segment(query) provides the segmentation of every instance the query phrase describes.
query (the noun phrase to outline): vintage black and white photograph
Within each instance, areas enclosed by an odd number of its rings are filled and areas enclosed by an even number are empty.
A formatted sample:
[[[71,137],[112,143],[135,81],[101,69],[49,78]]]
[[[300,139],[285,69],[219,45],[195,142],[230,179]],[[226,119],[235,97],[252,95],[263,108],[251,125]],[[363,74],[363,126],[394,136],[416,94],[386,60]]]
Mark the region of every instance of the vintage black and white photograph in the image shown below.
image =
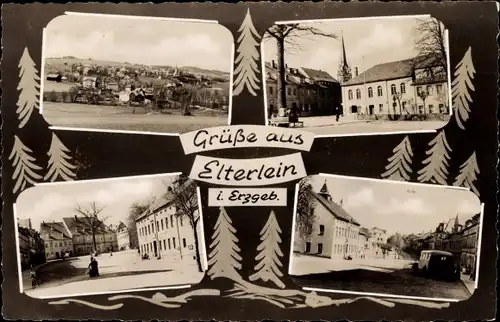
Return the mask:
[[[345,19],[317,21],[278,22],[265,33],[262,49],[265,61],[266,107],[269,125],[275,126],[294,127],[300,126],[319,135],[336,135],[436,130],[445,125],[451,116],[450,101],[448,42],[446,27],[438,20],[429,16],[410,16],[406,17]]]
[[[197,189],[192,181],[183,176],[165,175],[98,180],[86,182],[39,185],[22,193],[15,206],[17,219],[18,259],[21,289],[30,296],[38,298],[51,298],[72,295],[90,294],[154,288],[187,288],[201,281],[207,264]]]
[[[229,30],[215,22],[206,22],[183,20],[134,19],[117,16],[113,17],[96,15],[73,14],[69,13],[50,22],[45,30],[42,89],[43,97],[42,114],[49,123],[54,126],[111,130],[171,133],[181,133],[208,127],[228,125],[230,81],[231,77],[233,38]]]
[[[469,298],[477,287],[482,206],[476,195],[466,189],[422,184],[412,184],[383,180],[317,175],[300,181],[295,217],[293,239],[293,253],[290,264],[290,273],[296,283],[302,287],[335,291],[452,300],[463,300]]]

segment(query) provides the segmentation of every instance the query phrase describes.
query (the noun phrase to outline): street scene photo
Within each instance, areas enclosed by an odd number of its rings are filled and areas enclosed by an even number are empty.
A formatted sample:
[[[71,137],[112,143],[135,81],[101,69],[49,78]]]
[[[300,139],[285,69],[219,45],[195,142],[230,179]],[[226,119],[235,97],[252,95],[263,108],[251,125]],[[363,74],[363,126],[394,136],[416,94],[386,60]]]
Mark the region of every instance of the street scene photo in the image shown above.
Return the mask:
[[[295,219],[295,229],[293,235],[293,253],[290,264],[290,274],[299,286],[324,290],[435,299],[464,300],[470,297],[476,288],[478,249],[482,210],[480,202],[476,195],[466,189],[422,184],[412,184],[382,180],[316,175],[300,181]]]
[[[167,20],[132,19],[118,16],[114,17],[68,14],[56,18],[49,23],[45,31],[43,73],[41,78],[43,99],[42,113],[47,122],[54,126],[97,129],[173,133],[182,133],[209,127],[227,125],[228,118],[231,59],[233,38],[229,30],[217,23]],[[26,68],[26,75],[33,68]]]
[[[410,16],[401,18],[335,19],[316,22],[278,22],[266,31],[262,45],[265,62],[264,78],[266,93],[266,106],[269,126],[302,127],[319,135],[343,135],[347,134],[434,130],[443,126],[448,122],[451,113],[448,74],[448,42],[446,27],[437,20],[429,16]]]
[[[111,179],[83,182],[59,183],[37,186],[22,193],[15,206],[17,219],[18,249],[21,290],[30,296],[37,298],[51,298],[74,295],[90,294],[154,288],[183,287],[187,288],[200,282],[207,267],[203,230],[200,219],[197,190],[195,183],[183,176],[152,176]]]

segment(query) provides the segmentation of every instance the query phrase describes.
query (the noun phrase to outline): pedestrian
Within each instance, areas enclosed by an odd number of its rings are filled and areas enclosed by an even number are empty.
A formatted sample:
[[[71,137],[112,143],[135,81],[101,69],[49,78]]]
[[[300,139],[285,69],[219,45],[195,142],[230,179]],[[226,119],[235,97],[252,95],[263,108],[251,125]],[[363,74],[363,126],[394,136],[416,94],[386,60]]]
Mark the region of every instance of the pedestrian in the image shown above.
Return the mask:
[[[88,265],[89,271],[89,276],[92,277],[90,278],[99,276],[98,263],[95,259],[96,258],[91,257],[91,260],[89,266]]]
[[[336,122],[339,122],[340,112],[341,108],[338,106],[335,107]]]
[[[36,274],[36,272],[35,268],[33,264],[31,264],[30,271],[30,278],[31,280],[32,288],[36,288],[37,285],[38,287],[38,282]]]

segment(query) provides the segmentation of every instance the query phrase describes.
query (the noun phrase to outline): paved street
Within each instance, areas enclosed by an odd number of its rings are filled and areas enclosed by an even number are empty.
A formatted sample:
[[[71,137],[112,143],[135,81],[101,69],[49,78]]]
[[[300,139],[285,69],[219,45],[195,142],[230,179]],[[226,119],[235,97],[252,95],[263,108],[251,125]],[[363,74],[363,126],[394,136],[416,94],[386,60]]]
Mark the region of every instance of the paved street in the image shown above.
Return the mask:
[[[49,262],[39,268],[37,272],[42,285],[32,290],[29,275],[23,277],[24,289],[28,295],[35,297],[52,297],[64,295],[93,293],[98,292],[107,292],[131,289],[155,287],[163,287],[181,285],[190,285],[198,283],[203,278],[203,273],[199,273],[197,263],[191,258],[185,258],[182,262],[178,257],[146,260],[140,259],[136,250],[113,253],[113,256],[102,254],[97,257],[100,276],[92,279],[88,277],[87,268],[90,260],[90,256],[84,256]]]
[[[390,259],[356,260],[335,260],[323,259],[315,260],[308,256],[299,256],[299,261],[295,255],[292,265],[293,280],[302,287],[322,288],[336,290],[386,294],[421,297],[456,299],[463,300],[472,295],[462,280],[454,282],[442,281],[415,276],[411,272],[411,261]],[[330,260],[329,268],[326,266]]]
[[[304,121],[304,130],[311,131],[318,135],[333,135],[342,134],[365,133],[384,133],[405,131],[434,130],[446,125],[447,122],[441,121],[370,121],[345,119],[342,116],[337,123],[335,120],[335,116],[324,116],[320,117],[304,117],[299,120]]]

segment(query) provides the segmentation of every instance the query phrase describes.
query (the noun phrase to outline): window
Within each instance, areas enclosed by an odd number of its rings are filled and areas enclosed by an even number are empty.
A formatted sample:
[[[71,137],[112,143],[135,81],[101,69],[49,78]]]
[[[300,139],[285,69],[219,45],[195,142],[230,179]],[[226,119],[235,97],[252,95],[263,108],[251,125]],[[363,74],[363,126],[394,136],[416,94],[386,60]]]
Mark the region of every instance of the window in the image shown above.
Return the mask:
[[[53,247],[53,242],[50,242],[50,247]]]
[[[432,114],[434,113],[434,108],[432,104],[430,104],[429,106],[428,104],[429,113]]]
[[[379,113],[382,113],[383,111],[383,104],[379,104]]]
[[[318,243],[317,254],[321,254],[322,253],[323,245],[322,243]]]
[[[406,92],[405,84],[403,83],[401,83],[400,86],[400,90],[401,94],[405,94]]]
[[[165,221],[165,228],[168,229],[168,219],[166,216]]]
[[[352,90],[349,90],[348,93],[348,99],[351,100],[353,99],[353,94]]]
[[[171,241],[169,237],[168,240],[168,248],[171,249]]]
[[[336,227],[336,236],[339,236],[339,227]]]
[[[373,91],[372,87],[369,87],[368,90],[368,97],[371,98],[373,97]]]
[[[164,230],[164,219],[161,219],[161,229]]]
[[[156,223],[156,231],[160,230],[159,229],[159,225],[158,221],[154,222]]]
[[[394,84],[392,84],[391,87],[391,95],[396,95],[397,93],[396,85]]]
[[[293,90],[293,95],[297,95],[297,90],[295,87]]]
[[[422,92],[422,86],[417,86],[417,94],[423,93]]]
[[[289,86],[287,89],[287,95],[291,95],[291,89]]]
[[[160,252],[162,249],[162,244],[160,240],[159,247]]]
[[[432,85],[427,85],[427,87],[426,87],[428,95],[433,95],[433,89]]]
[[[273,87],[270,86],[269,89],[269,94],[272,95],[273,95]]]
[[[446,112],[445,109],[444,104],[439,104],[439,113],[445,113]]]
[[[377,94],[379,97],[383,96],[382,86],[378,86],[377,89]]]
[[[357,99],[361,99],[361,93],[360,89],[357,89],[356,91],[356,95]]]
[[[436,90],[437,94],[443,93],[442,92],[442,84],[437,84],[436,86]]]
[[[305,248],[305,252],[308,253],[310,252],[311,248],[311,244],[310,242],[306,242]]]
[[[175,250],[176,246],[176,241],[175,237],[172,238],[173,247]]]
[[[184,237],[182,240],[183,247],[185,248],[186,246],[186,240]]]
[[[149,225],[147,226],[148,230],[148,234],[151,234],[151,226]]]
[[[425,113],[424,112],[423,109],[423,105],[419,105],[418,107],[420,115],[421,114]]]
[[[170,215],[170,226],[173,227],[174,226],[173,223],[173,215]]]
[[[402,102],[401,105],[402,103],[402,110],[405,111],[406,109],[406,102]]]
[[[181,215],[180,220],[180,225],[183,226],[183,218]]]
[[[319,235],[324,235],[324,225],[320,225],[319,228]]]

